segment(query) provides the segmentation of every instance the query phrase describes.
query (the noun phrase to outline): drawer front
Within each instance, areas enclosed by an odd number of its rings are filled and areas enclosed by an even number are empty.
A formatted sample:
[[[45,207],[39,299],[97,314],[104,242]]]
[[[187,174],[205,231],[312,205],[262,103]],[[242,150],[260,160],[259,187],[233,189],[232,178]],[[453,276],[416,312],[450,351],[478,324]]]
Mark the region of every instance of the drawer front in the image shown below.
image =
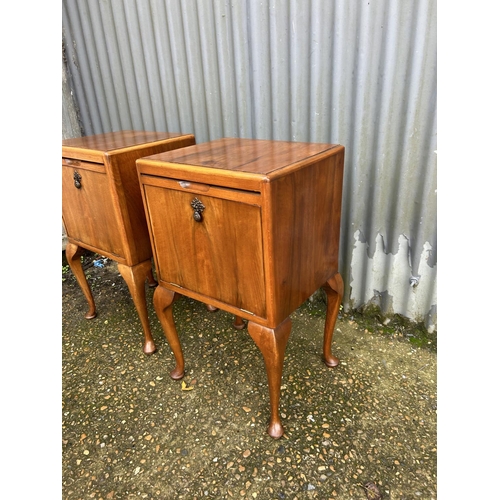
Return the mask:
[[[210,196],[150,185],[143,185],[147,206],[147,213],[152,233],[160,280],[176,285],[217,300],[264,318],[266,317],[264,275],[261,220],[261,210],[260,206],[230,199]]]
[[[81,165],[66,166],[63,160],[62,177],[62,207],[64,223],[68,237],[107,253],[122,257],[124,253],[121,234],[108,182],[108,176],[104,172],[104,166],[99,170],[98,164],[90,164],[92,169],[81,168]]]

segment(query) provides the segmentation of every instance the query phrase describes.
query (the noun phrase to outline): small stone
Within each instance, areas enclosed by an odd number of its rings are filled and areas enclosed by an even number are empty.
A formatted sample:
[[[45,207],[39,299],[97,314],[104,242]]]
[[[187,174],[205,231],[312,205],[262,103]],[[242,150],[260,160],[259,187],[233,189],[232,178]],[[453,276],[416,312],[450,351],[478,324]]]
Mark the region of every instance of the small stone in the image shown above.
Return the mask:
[[[251,408],[245,406],[243,407],[242,407],[244,411],[248,413],[249,412],[251,411]]]
[[[250,450],[248,450],[248,449],[243,452],[243,457],[245,458],[249,457],[251,453]]]
[[[373,482],[369,482],[364,485],[364,487],[367,499],[370,500],[381,500],[382,497],[378,488]]]

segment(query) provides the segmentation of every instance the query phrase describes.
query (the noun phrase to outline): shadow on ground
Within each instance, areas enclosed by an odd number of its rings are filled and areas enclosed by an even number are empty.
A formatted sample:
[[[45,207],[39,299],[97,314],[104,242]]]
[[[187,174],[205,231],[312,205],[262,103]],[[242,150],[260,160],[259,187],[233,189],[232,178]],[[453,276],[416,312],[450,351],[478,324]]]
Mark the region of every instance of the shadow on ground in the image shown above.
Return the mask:
[[[267,381],[262,356],[246,331],[232,328],[232,316],[222,311],[210,314],[201,303],[183,297],[174,304],[174,315],[186,358],[185,388],[167,375],[175,363],[152,306],[153,289],[147,291],[151,326],[158,350],[152,357],[142,354],[142,329],[127,288],[113,261],[101,261],[104,267],[93,267],[94,254],[86,254],[84,261],[99,315],[91,321],[83,319],[88,306],[63,258],[62,309],[62,499],[201,499],[208,498],[303,499],[436,499],[436,362],[435,339],[417,345],[410,340],[418,335],[396,328],[389,330],[373,322],[368,327],[363,318],[345,315],[338,319],[332,351],[342,360],[339,366],[330,370],[320,359],[326,305],[320,292],[291,316],[293,326],[285,357],[280,408],[285,435],[277,441],[266,434],[269,411]]]

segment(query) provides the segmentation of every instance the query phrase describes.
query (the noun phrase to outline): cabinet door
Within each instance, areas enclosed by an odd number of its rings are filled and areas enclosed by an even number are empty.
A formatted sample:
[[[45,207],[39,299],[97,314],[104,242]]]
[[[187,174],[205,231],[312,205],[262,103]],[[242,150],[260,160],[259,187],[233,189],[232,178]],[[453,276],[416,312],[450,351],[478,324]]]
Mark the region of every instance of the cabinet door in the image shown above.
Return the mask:
[[[80,242],[84,247],[89,246],[98,250],[105,254],[111,254],[115,256],[123,257],[124,253],[121,234],[108,182],[108,178],[103,165],[96,164],[92,166],[93,170],[85,169],[80,163],[80,167],[71,167],[63,165],[62,171],[62,204],[63,218],[68,237]],[[80,176],[78,181],[80,188],[75,187],[75,172]]]
[[[175,284],[192,291],[218,300],[264,318],[266,317],[261,219],[261,210],[260,206],[238,201],[191,193],[149,185],[144,185],[147,207],[147,212],[152,233],[160,280]],[[204,205],[201,221],[195,221],[192,201],[196,198]]]

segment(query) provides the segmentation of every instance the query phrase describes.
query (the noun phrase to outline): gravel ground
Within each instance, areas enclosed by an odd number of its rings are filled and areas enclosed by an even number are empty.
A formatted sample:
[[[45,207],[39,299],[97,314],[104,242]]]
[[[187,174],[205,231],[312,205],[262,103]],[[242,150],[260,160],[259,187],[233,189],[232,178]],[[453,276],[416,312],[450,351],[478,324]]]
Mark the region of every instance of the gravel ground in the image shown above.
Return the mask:
[[[62,318],[62,499],[187,499],[218,498],[293,499],[435,499],[437,495],[436,376],[436,339],[424,335],[421,329],[393,320],[386,325],[360,315],[340,315],[334,337],[333,352],[342,360],[339,366],[331,370],[321,362],[321,345],[326,307],[321,291],[292,315],[292,332],[286,349],[280,407],[285,436],[275,441],[266,434],[269,411],[267,381],[262,357],[246,330],[238,331],[231,326],[232,316],[222,311],[209,313],[202,304],[184,297],[174,304],[174,315],[186,358],[186,375],[183,381],[173,381],[168,374],[175,362],[152,307],[153,289],[147,291],[151,325],[158,350],[152,357],[142,354],[142,329],[126,286],[113,262],[104,260],[102,269],[91,264],[100,257],[89,253],[83,259],[99,313],[94,320],[84,320],[87,304],[63,257]]]

